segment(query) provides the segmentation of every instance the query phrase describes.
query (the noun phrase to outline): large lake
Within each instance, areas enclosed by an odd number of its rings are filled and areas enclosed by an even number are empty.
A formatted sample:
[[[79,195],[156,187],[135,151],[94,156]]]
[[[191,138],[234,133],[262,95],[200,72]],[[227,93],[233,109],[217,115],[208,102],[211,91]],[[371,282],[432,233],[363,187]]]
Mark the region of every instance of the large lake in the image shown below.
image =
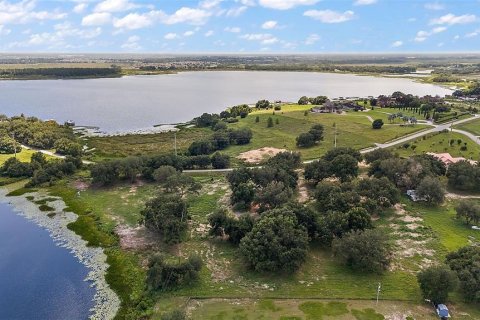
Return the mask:
[[[38,226],[31,221],[15,213],[12,207],[5,203],[0,203],[0,319],[17,320],[34,320],[39,319],[62,320],[66,319],[79,320],[87,319],[94,304],[92,300],[95,292],[88,282],[84,281],[88,273],[88,269],[73,256],[68,249],[56,245],[54,241],[46,230]]]
[[[316,73],[310,72],[214,71],[216,72],[186,72],[170,75],[146,76],[133,76],[109,79],[60,80],[0,81],[0,112],[10,116],[22,113],[39,117],[43,119],[55,119],[61,122],[71,119],[78,125],[98,126],[103,130],[111,132],[147,128],[157,124],[168,124],[188,121],[204,112],[219,112],[232,105],[244,103],[253,103],[260,99],[295,101],[302,95],[312,96],[325,95],[331,98],[343,96],[376,96],[400,91],[417,95],[444,95],[452,92],[448,89],[429,84],[418,83],[408,79],[361,76],[346,74]]]

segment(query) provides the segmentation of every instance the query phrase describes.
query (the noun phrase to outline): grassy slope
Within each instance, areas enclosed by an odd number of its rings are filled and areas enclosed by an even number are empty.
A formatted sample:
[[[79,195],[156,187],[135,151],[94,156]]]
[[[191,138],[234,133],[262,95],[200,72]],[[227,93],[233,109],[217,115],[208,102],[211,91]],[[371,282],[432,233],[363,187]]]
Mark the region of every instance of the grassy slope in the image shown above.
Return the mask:
[[[35,151],[24,149],[22,149],[22,151],[18,153],[17,154],[18,161],[19,160],[23,162],[30,162],[30,159],[33,153],[35,153]],[[7,160],[10,158],[14,157],[14,154],[0,154],[0,165],[1,165]]]
[[[334,146],[334,131],[333,124],[336,123],[338,131],[337,146],[346,146],[356,148],[364,148],[372,145],[376,142],[385,142],[426,128],[420,124],[413,127],[404,127],[386,124],[380,131],[373,130],[367,116],[374,118],[387,115],[377,113],[377,111],[361,112],[351,112],[343,115],[331,114],[316,114],[308,113],[308,116],[304,116],[304,111],[309,110],[311,106],[289,105],[272,115],[273,110],[263,110],[254,112],[244,119],[240,119],[239,123],[229,124],[230,128],[249,127],[253,132],[253,138],[250,144],[241,146],[232,146],[223,151],[234,157],[242,152],[268,146],[269,147],[283,148],[301,152],[305,160],[317,158]],[[94,159],[98,160],[102,158],[120,157],[130,155],[169,153],[173,152],[173,132],[148,135],[134,135],[114,137],[89,138],[89,146],[97,149]],[[325,127],[325,140],[317,146],[306,149],[298,149],[295,144],[296,138],[300,133],[307,132],[314,123],[322,123]],[[207,138],[213,133],[210,129],[191,128],[183,129],[177,133],[177,144],[179,152],[184,152],[192,141]],[[267,128],[267,121],[269,117],[279,120],[279,125],[275,124],[273,128]],[[260,122],[256,124],[255,119],[258,114]]]
[[[89,148],[96,148],[94,160],[100,160],[104,158],[112,158],[123,157],[131,155],[140,155],[174,153],[174,132],[166,132],[166,133],[142,135],[131,135],[107,137],[89,138],[88,141]],[[192,141],[199,140],[209,137],[212,133],[210,129],[191,128],[189,129],[183,129],[177,133],[177,144],[178,152],[185,152]]]
[[[309,113],[306,117],[303,110],[308,110],[310,106],[294,106],[284,106],[282,111],[276,111],[274,116],[272,111],[260,111],[251,113],[248,117],[231,126],[234,127],[247,127],[253,130],[253,138],[250,144],[242,146],[232,146],[226,149],[226,153],[235,156],[242,152],[263,147],[270,147],[283,148],[300,152],[305,160],[313,159],[319,157],[334,146],[334,123],[337,127],[337,146],[345,146],[359,149],[371,146],[376,142],[382,143],[425,128],[422,124],[411,127],[403,127],[396,125],[386,125],[380,130],[373,130],[367,116],[371,115],[373,119],[376,115],[369,112],[351,112],[342,115],[334,114],[319,114]],[[324,125],[325,129],[324,141],[312,148],[302,149],[296,147],[296,138],[300,133],[307,132],[312,125],[318,123]],[[275,124],[273,128],[267,128],[267,121],[269,117],[279,120],[279,125]],[[259,123],[254,122],[257,115],[260,119]]]
[[[414,151],[411,147],[405,148],[402,146],[393,147],[392,150],[399,153],[400,155],[405,157],[417,154],[420,154],[428,152],[442,153],[447,152],[456,157],[460,156],[471,159],[480,159],[480,146],[474,143],[473,141],[461,134],[453,132],[449,132],[447,133],[442,133],[425,136],[425,138],[420,138],[414,141],[410,141],[408,145],[417,145],[416,149]],[[460,148],[465,141],[467,144],[467,150],[463,152]],[[455,142],[451,147],[449,143],[452,138]],[[458,145],[457,140],[462,139],[461,145]]]
[[[480,119],[476,120],[474,120],[466,123],[455,126],[455,128],[459,129],[464,130],[478,136],[480,136]]]

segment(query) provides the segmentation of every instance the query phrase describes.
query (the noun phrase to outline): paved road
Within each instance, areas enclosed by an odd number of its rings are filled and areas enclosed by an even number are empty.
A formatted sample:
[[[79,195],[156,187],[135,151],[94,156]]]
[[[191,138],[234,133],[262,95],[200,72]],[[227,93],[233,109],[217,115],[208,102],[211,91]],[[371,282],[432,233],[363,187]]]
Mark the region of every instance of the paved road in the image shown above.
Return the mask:
[[[453,126],[474,120],[480,118],[479,114],[473,117],[464,119],[443,124],[437,125],[430,123],[428,124],[434,127],[433,128],[414,133],[395,140],[385,143],[376,143],[374,147],[369,148],[359,151],[364,154],[375,150],[381,148],[387,148],[410,141],[429,134],[446,130],[451,130],[454,132],[460,133],[468,137],[478,144],[480,145],[480,139],[472,134],[468,132],[461,130],[455,129],[451,129]]]
[[[57,158],[61,159],[65,159],[65,156],[59,154],[46,150],[39,149],[31,147],[25,145],[21,145],[22,148],[25,149],[40,152],[46,155]],[[82,160],[83,164],[92,164],[95,162],[84,160]]]

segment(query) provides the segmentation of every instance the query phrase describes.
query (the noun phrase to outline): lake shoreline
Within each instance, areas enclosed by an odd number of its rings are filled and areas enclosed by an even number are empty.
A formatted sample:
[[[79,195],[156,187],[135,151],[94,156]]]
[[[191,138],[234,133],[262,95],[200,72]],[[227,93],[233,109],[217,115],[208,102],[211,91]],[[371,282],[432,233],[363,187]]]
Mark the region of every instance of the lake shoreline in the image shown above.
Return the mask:
[[[105,253],[103,248],[87,246],[87,242],[81,238],[78,234],[68,228],[68,224],[76,221],[79,217],[75,213],[68,211],[65,202],[60,198],[50,196],[48,192],[42,191],[33,191],[22,195],[8,196],[8,192],[17,187],[18,184],[9,185],[0,187],[0,203],[5,203],[11,206],[15,213],[34,223],[40,227],[48,231],[55,245],[69,249],[71,254],[83,265],[89,270],[87,278],[83,281],[88,281],[95,290],[93,301],[94,305],[90,310],[89,319],[97,320],[104,319],[113,319],[120,308],[120,301],[116,293],[111,289],[106,280],[105,276],[109,267]],[[34,201],[42,200],[49,199],[48,206],[54,210],[49,213],[42,211]]]

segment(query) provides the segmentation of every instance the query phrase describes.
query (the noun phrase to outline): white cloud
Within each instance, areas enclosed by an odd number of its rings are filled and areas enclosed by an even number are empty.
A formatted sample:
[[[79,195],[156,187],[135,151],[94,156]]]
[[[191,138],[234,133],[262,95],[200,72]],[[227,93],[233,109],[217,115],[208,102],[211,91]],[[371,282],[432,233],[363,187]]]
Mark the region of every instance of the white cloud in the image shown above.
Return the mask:
[[[473,22],[477,21],[477,17],[475,15],[471,14],[466,14],[458,16],[455,15],[451,13],[450,13],[438,18],[430,20],[430,24],[445,24],[449,25],[462,24],[474,23]]]
[[[185,32],[184,31],[183,36],[187,37],[191,36],[195,34],[195,32],[191,30]]]
[[[394,41],[391,45],[391,47],[395,47],[393,48],[399,47],[403,45],[403,42],[398,40],[396,41]]]
[[[134,35],[129,37],[126,42],[121,45],[121,48],[124,49],[135,51],[139,50],[142,48],[138,42],[140,41],[140,37]]]
[[[309,10],[304,12],[304,16],[306,16],[320,21],[324,23],[340,23],[348,21],[354,18],[354,12],[350,10],[344,12],[340,12],[329,10]]]
[[[445,27],[436,27],[432,29],[432,32],[433,34],[442,32],[448,29]]]
[[[6,28],[2,25],[0,25],[0,36],[2,35],[6,35],[10,34],[11,30]]]
[[[207,31],[204,35],[205,37],[209,37],[213,35],[214,33],[214,31],[212,30]]]
[[[223,0],[205,0],[201,2],[199,6],[204,9],[212,9],[218,7],[219,5]]]
[[[321,0],[259,0],[259,4],[264,7],[280,10],[285,10],[293,8],[297,6],[306,5],[311,5],[315,4]]]
[[[174,14],[163,17],[162,22],[166,24],[187,23],[194,25],[202,25],[206,23],[208,19],[211,15],[211,13],[205,10],[193,8],[185,7],[181,7],[183,8],[178,9]]]
[[[278,22],[276,21],[270,20],[268,21],[267,21],[262,24],[262,28],[265,29],[274,29],[278,27]]]
[[[237,27],[226,27],[224,30],[224,31],[233,33],[237,33],[241,32],[241,28]]]
[[[243,4],[241,5],[250,6],[255,6],[256,4],[257,3],[253,0],[236,0],[234,1]]]
[[[58,20],[66,18],[67,14],[59,11],[58,9],[47,11],[35,11],[36,1],[29,1],[25,0],[14,3],[8,2],[10,1],[0,0],[0,25],[13,24],[23,24],[34,21],[53,20]]]
[[[441,27],[436,27],[434,28],[430,31],[424,31],[422,30],[417,32],[416,36],[414,39],[415,42],[421,42],[425,41],[428,37],[434,34],[440,33],[445,31],[446,29],[447,31],[447,27],[439,26]]]
[[[153,24],[156,12],[152,11],[146,14],[131,13],[119,19],[114,19],[113,24],[115,28],[124,29],[128,29],[133,30],[147,27]]]
[[[256,33],[258,34],[245,34],[239,37],[242,39],[248,40],[251,41],[259,41],[263,44],[273,44],[279,41],[277,38],[270,34],[260,33]]]
[[[433,2],[431,3],[427,3],[423,6],[428,10],[433,10],[437,11],[444,10],[446,6],[438,2]]]
[[[103,25],[111,22],[111,14],[109,13],[103,12],[105,13],[93,13],[84,17],[83,18],[81,24],[84,26],[94,26]]]
[[[478,29],[474,31],[466,34],[465,35],[464,37],[466,38],[470,38],[478,36],[480,33],[480,29]],[[1,28],[0,30],[0,35],[1,33]]]
[[[320,40],[321,37],[317,34],[311,34],[306,38],[305,43],[307,45],[312,45],[316,43],[316,42]]]
[[[84,12],[88,6],[88,4],[86,3],[80,3],[75,6],[74,5],[73,12],[79,14]]]
[[[97,4],[94,9],[95,12],[121,12],[130,10],[135,8],[138,6],[128,1],[130,0],[106,0]]]
[[[354,5],[358,6],[367,5],[371,5],[376,3],[378,1],[376,0],[356,0],[354,3]]]
[[[236,17],[240,15],[248,9],[248,7],[246,6],[242,6],[233,8],[227,10],[225,14],[228,17]]]
[[[167,33],[166,35],[165,33],[164,39],[169,40],[173,40],[179,38],[179,36],[175,33]]]
[[[454,40],[457,40],[461,37],[459,35],[455,35],[454,38]]]

